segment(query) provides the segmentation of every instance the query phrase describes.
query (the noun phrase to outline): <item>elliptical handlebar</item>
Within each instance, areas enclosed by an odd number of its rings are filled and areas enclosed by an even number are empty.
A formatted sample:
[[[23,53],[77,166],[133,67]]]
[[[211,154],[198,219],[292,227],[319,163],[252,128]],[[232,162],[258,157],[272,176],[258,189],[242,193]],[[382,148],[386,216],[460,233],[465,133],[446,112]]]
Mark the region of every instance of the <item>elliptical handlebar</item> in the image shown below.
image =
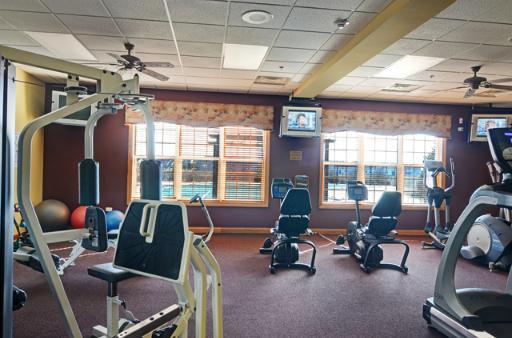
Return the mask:
[[[206,244],[209,242],[214,232],[214,225],[212,221],[209,213],[203,201],[203,199],[209,194],[207,193],[206,193],[201,196],[201,195],[197,193],[189,200],[190,205],[191,204],[199,202],[202,211],[207,220],[209,227],[209,229],[207,233],[201,236]]]

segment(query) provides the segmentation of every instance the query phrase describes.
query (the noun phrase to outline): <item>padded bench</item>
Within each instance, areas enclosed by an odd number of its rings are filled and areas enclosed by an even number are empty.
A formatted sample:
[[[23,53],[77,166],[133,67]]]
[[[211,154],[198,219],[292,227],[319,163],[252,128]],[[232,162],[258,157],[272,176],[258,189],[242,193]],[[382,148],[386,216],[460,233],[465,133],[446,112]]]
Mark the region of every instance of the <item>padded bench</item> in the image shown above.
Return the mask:
[[[108,296],[113,297],[117,296],[117,283],[119,282],[136,276],[135,274],[113,267],[112,263],[106,263],[102,264],[98,264],[92,267],[88,268],[88,274],[91,276],[108,282]]]

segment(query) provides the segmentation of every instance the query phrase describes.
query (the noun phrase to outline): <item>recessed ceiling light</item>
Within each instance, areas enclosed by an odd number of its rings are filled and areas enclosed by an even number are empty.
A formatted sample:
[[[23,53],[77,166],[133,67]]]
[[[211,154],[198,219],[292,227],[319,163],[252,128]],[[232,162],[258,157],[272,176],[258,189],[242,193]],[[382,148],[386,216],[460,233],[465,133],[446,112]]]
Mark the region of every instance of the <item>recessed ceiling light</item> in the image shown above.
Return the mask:
[[[244,22],[256,25],[261,25],[266,23],[273,19],[273,15],[269,12],[262,10],[251,10],[246,12],[242,14],[242,19]]]
[[[375,75],[375,77],[390,78],[405,78],[414,74],[418,73],[434,66],[438,64],[444,60],[444,58],[433,57],[419,56],[406,55],[380,72]]]
[[[339,18],[335,20],[334,23],[337,27],[338,30],[340,30],[349,25],[350,22],[349,22],[347,18]]]
[[[64,59],[88,61],[95,61],[96,59],[83,44],[79,41],[71,34],[36,32],[25,31],[25,33],[40,44],[49,51],[56,57]]]
[[[223,68],[228,69],[234,69],[257,70],[262,62],[269,47],[265,46],[252,45],[234,44],[224,44],[223,53]]]

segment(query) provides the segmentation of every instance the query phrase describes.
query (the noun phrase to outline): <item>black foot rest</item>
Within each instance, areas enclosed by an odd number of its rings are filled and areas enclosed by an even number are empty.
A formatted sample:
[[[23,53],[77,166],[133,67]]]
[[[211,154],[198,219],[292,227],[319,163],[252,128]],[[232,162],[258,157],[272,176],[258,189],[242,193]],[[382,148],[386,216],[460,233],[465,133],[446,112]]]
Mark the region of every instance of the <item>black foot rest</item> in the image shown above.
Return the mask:
[[[119,234],[119,229],[114,229],[116,230],[111,230],[107,232],[108,239],[117,239],[117,238]]]
[[[89,275],[111,283],[116,283],[130,278],[136,276],[135,274],[119,269],[113,267],[112,263],[106,263],[102,264],[99,264],[92,267],[88,268],[88,273]]]

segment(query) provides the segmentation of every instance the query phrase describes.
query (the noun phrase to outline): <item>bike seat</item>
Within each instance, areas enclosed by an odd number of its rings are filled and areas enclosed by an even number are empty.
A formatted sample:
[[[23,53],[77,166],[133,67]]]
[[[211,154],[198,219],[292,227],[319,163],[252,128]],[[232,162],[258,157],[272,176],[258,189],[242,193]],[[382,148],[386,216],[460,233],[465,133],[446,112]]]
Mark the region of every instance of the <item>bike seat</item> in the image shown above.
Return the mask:
[[[106,281],[110,283],[116,283],[130,278],[136,276],[135,274],[113,267],[112,263],[106,263],[102,264],[98,264],[92,267],[88,268],[88,274],[93,277]]]

